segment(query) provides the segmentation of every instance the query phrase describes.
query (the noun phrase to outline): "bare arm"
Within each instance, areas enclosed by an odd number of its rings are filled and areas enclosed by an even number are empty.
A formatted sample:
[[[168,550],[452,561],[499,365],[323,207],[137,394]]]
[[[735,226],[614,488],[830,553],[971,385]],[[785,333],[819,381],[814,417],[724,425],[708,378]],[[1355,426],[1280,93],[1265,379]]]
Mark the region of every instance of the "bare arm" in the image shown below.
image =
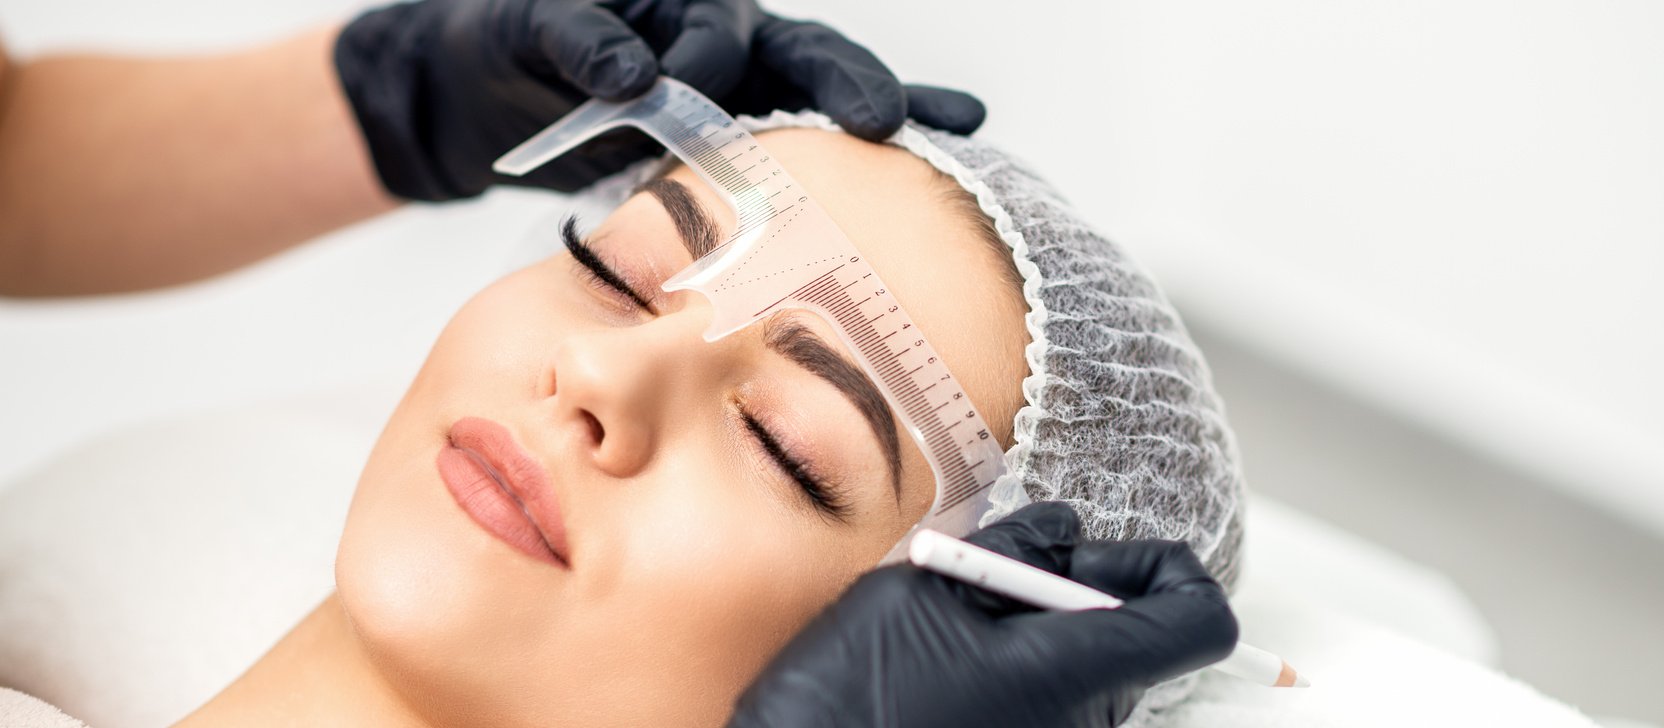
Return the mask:
[[[249,263],[327,231],[397,206],[380,184],[334,72],[330,54],[337,30],[331,27],[268,46],[224,56],[166,59],[66,56],[0,64],[0,295],[59,295],[127,291],[191,281]]]

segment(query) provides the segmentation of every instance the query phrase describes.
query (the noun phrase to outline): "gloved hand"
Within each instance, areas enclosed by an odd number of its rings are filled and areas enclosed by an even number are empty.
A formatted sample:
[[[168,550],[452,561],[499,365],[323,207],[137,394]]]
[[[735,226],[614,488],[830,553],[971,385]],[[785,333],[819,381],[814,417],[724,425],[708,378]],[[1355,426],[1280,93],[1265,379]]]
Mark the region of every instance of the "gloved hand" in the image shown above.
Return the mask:
[[[863,726],[909,728],[1111,726],[1121,723],[1149,685],[1221,660],[1233,650],[1239,632],[1223,591],[1184,544],[1170,541],[1080,542],[1079,522],[1072,509],[1061,503],[1035,503],[971,536],[967,541],[1126,599],[1121,609],[1043,613],[998,595],[909,565],[892,566],[867,574],[789,643],[741,697],[729,728]]]
[[[611,132],[521,178],[496,175],[489,167],[496,158],[592,96],[618,101],[644,93],[660,73],[683,80],[737,114],[815,106],[854,134],[874,141],[893,133],[908,115],[928,125],[961,133],[973,132],[985,115],[981,103],[964,93],[921,86],[904,87],[873,54],[824,25],[783,19],[763,12],[753,0],[426,0],[369,11],[344,27],[335,47],[335,66],[385,187],[397,197],[435,201],[475,196],[494,183],[508,183],[573,191],[655,151],[658,147],[634,129]]]

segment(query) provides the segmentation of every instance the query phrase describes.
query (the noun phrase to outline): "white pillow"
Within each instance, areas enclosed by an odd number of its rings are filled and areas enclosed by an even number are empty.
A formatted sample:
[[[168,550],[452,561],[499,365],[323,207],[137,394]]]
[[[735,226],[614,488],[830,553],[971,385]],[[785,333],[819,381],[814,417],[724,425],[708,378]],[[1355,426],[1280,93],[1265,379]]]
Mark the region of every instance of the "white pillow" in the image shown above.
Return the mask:
[[[245,670],[333,589],[333,559],[350,497],[370,448],[398,395],[384,387],[361,387],[291,402],[249,407],[128,429],[86,443],[37,472],[0,488],[0,684],[30,693],[95,726],[166,726],[200,706]]]
[[[1499,651],[1495,634],[1476,607],[1448,577],[1270,498],[1251,493],[1245,522],[1246,542],[1242,580],[1233,601],[1242,609],[1263,601],[1299,605],[1303,611],[1343,614],[1464,659],[1495,667]]]
[[[1472,728],[1476,726],[1530,726],[1534,728],[1596,728],[1596,724],[1577,711],[1505,675],[1386,628],[1340,612],[1312,608],[1294,595],[1244,595],[1235,605],[1244,626],[1243,639],[1283,655],[1313,682],[1309,689],[1275,689],[1258,686],[1215,672],[1207,671],[1187,699],[1167,715],[1166,728],[1402,728]]]
[[[1529,726],[1536,728],[1595,728],[1584,715],[1484,665],[1495,660],[1497,649],[1492,632],[1469,601],[1444,576],[1271,500],[1250,498],[1243,576],[1233,603],[1248,642],[1280,654],[1313,682],[1310,689],[1270,689],[1208,671],[1185,701],[1165,715],[1164,728],[1339,728]]]

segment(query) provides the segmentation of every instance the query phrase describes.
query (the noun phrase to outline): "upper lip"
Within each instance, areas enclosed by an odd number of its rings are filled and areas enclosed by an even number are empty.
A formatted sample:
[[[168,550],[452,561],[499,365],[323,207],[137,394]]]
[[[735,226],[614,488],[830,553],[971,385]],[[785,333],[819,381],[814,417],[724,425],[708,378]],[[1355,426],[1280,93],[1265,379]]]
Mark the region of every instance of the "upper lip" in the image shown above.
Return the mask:
[[[479,457],[506,491],[518,501],[556,558],[570,569],[571,563],[564,522],[548,471],[521,446],[506,427],[494,421],[478,417],[466,417],[455,421],[449,432],[450,443]]]

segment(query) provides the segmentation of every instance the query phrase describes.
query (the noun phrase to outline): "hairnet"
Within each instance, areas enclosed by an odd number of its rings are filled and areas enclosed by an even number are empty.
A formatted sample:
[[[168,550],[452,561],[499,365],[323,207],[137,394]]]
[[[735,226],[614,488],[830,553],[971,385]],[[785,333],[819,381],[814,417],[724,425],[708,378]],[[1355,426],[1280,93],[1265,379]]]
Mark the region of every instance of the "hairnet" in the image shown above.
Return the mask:
[[[1017,160],[984,141],[909,125],[887,140],[923,158],[971,192],[1011,250],[1029,310],[1024,318],[1030,341],[1025,350],[1029,372],[1021,384],[1025,402],[1014,418],[1014,444],[1006,453],[1010,474],[993,491],[996,519],[1029,500],[1062,500],[1076,508],[1087,536],[1097,539],[1161,538],[1186,541],[1227,589],[1235,583],[1241,541],[1243,484],[1236,448],[1206,363],[1177,314],[1153,280],[1121,248],[1093,230],[1059,194]],[[658,168],[647,163],[593,186],[580,202],[602,211],[612,209]],[[1158,711],[1182,698],[1193,681],[1181,678],[1151,690],[1126,726],[1151,725]],[[781,127],[838,128],[821,114],[776,112],[768,117],[739,119],[753,133]]]

